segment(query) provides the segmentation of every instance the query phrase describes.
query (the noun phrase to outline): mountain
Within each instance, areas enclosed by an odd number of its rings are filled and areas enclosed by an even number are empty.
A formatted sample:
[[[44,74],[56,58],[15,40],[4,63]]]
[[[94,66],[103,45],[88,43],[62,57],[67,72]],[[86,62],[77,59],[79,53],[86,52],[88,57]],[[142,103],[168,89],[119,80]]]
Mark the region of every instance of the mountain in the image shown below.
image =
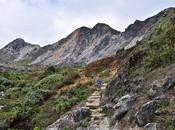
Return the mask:
[[[21,60],[27,59],[29,58],[29,54],[35,53],[40,47],[37,45],[33,45],[24,41],[23,39],[18,38],[16,39],[15,40],[11,42],[2,49],[0,51],[0,61],[5,61],[3,62],[9,63]]]
[[[109,26],[105,24],[101,23],[96,24],[93,28],[82,27],[77,29],[65,38],[53,44],[42,47],[37,46],[26,43],[23,39],[17,39],[13,41],[7,46],[0,50],[1,57],[4,61],[9,62],[9,61],[13,62],[21,60],[28,60],[32,64],[52,65],[65,64],[71,65],[76,64],[87,64],[92,62],[115,54],[117,50],[119,50],[123,48],[128,49],[133,47],[136,43],[144,38],[148,37],[151,33],[154,27],[154,24],[158,21],[159,17],[165,14],[165,11],[163,11],[158,14],[154,16],[143,21],[136,20],[133,24],[129,25],[124,32],[120,32],[113,29]]]
[[[115,73],[108,83],[106,88],[103,84],[100,91],[94,91],[87,99],[84,106],[76,108],[59,117],[56,122],[48,126],[46,130],[62,130],[66,129],[95,130],[99,129],[112,130],[175,130],[175,80],[175,15],[175,8],[169,8],[158,14],[158,20],[154,25],[149,23],[151,19],[146,20],[153,29],[151,35],[141,40],[133,47],[129,49],[123,49],[117,52],[115,56],[102,59],[103,60],[96,61],[86,66],[85,71],[87,76],[92,76],[95,74],[99,76],[102,81],[105,81],[104,76],[107,76],[114,71]],[[143,22],[137,21],[134,24],[128,27],[128,36],[136,35],[140,35],[140,32],[137,34],[137,32],[142,26]],[[113,67],[117,67],[116,71]]]
[[[60,55],[60,59],[65,58],[62,62],[57,59],[58,55],[55,55],[56,61],[49,64],[61,64],[65,63],[69,64],[92,62],[85,66],[64,66],[60,65],[56,66],[17,66],[17,68],[5,67],[0,65],[0,129],[5,130],[9,129],[40,130],[63,130],[67,129],[74,130],[127,130],[175,130],[175,48],[175,8],[168,8],[156,15],[143,21],[136,21],[132,24],[123,32],[119,32],[114,30],[107,25],[103,24],[98,24],[92,29],[85,27],[80,28],[76,30],[64,39],[54,44],[43,47],[36,46],[37,49],[32,51],[29,55],[25,55],[23,59],[33,62],[38,58],[38,63],[44,64],[48,63],[47,59],[52,58],[54,52],[62,48],[64,55]],[[35,46],[25,42],[21,39],[18,39],[4,48],[8,49],[11,48],[11,53],[5,53],[9,60],[18,61],[19,53],[23,48]],[[109,39],[106,42],[108,47],[106,51],[103,46],[98,50],[104,51],[104,58],[99,57],[98,53],[91,57],[90,56],[94,49],[92,45],[103,45],[101,41],[107,35]],[[86,57],[101,59],[95,61],[88,59],[84,59],[80,62],[78,57],[84,54],[84,51],[89,48]],[[120,49],[113,54],[110,51],[110,44],[117,49]],[[96,82],[97,78],[103,84]],[[77,55],[77,59],[70,60]],[[13,60],[12,54],[17,57]],[[17,49],[16,44],[20,45]]]

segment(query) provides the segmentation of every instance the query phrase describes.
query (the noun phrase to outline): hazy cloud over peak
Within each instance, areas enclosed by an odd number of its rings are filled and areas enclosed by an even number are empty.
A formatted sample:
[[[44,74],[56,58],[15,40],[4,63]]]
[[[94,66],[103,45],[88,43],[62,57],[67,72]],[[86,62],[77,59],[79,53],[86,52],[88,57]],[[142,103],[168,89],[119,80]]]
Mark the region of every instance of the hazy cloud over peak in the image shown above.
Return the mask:
[[[169,0],[168,1],[162,0],[0,0],[0,48],[14,39],[18,37],[22,38],[29,42],[37,44],[44,45],[55,42],[64,37],[70,33],[75,29],[81,26],[93,27],[95,24],[100,22],[109,24],[109,25],[117,30],[123,31],[129,24],[134,22],[137,18],[142,20],[157,13],[162,10],[166,8],[175,6],[175,0]]]

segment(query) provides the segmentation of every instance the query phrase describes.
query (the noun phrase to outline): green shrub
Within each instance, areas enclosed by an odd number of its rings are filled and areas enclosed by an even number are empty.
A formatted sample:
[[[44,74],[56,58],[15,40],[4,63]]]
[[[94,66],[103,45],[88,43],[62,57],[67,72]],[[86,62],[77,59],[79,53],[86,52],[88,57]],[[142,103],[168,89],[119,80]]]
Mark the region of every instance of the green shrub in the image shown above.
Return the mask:
[[[0,84],[6,86],[10,85],[11,84],[10,80],[6,79],[8,78],[0,77]]]
[[[11,98],[12,99],[20,97],[21,92],[20,94],[21,89],[18,87],[12,87],[14,88],[9,88],[6,92],[5,97],[7,98]]]
[[[12,87],[12,82],[6,78],[2,77],[0,77],[0,91],[4,91],[11,87]]]
[[[56,73],[56,68],[53,66],[49,67],[48,67],[45,72],[45,75],[48,75]]]
[[[62,75],[58,74],[54,74],[50,75],[47,77],[39,81],[34,87],[35,88],[50,89],[54,89],[54,87],[58,84],[62,82],[60,81],[62,81],[64,77]]]

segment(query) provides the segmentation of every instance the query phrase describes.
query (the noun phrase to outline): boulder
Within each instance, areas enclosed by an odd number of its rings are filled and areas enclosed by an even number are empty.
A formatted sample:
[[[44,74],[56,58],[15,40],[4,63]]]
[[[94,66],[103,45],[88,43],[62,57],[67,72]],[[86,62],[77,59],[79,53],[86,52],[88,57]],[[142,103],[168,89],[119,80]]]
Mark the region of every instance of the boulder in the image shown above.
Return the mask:
[[[154,81],[151,85],[150,88],[151,86],[150,93],[150,97],[153,98],[154,98],[165,93],[171,86],[172,88],[173,83],[174,85],[174,80],[171,75],[167,76],[165,78],[158,80]]]
[[[142,127],[148,123],[152,122],[155,116],[156,106],[156,101],[154,100],[152,100],[144,104],[136,114],[135,116],[137,125],[141,127]]]
[[[121,119],[124,115],[126,113],[130,110],[133,105],[135,101],[135,97],[132,95],[126,95],[122,97],[118,100],[118,103],[113,106],[113,114],[111,118],[111,124],[114,124],[116,121]]]
[[[73,118],[75,122],[79,122],[84,119],[90,115],[90,111],[89,108],[83,107],[85,108],[81,108],[77,110],[73,111]]]
[[[102,107],[102,111],[105,113],[110,113],[114,110],[113,109],[114,104],[110,103],[108,103],[103,106]]]

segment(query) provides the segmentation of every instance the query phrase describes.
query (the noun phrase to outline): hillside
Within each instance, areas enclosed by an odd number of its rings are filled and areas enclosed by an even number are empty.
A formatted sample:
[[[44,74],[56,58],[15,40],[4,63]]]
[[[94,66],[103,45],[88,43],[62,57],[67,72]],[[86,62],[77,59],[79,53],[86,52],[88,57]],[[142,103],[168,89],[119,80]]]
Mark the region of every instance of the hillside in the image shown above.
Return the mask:
[[[8,129],[37,130],[43,129],[50,130],[99,130],[103,129],[122,130],[175,130],[175,35],[175,8],[169,8],[162,11],[156,15],[143,21],[137,21],[129,26],[124,32],[118,32],[104,24],[97,24],[93,29],[83,27],[76,30],[66,38],[54,44],[43,47],[27,43],[21,39],[17,39],[1,50],[1,59],[4,63],[9,64],[10,68],[5,66],[0,67],[0,129],[4,130]],[[102,79],[103,85],[100,91],[95,87],[95,79]],[[30,65],[33,64],[52,65],[56,66],[48,66]],[[25,53],[23,53],[24,48],[31,48]],[[13,64],[24,68],[13,68]],[[7,60],[13,62],[12,66]],[[88,64],[81,66],[78,64]],[[15,45],[20,42],[19,46]]]
[[[174,65],[175,61],[175,52],[174,48],[175,44],[175,9],[171,8],[161,11],[162,15],[158,20],[153,28],[153,34],[137,43],[137,45],[132,48],[125,50],[124,48],[116,53],[115,57],[98,61],[93,63],[86,68],[90,73],[91,67],[94,71],[101,67],[108,66],[107,63],[113,63],[110,70],[112,70],[112,66],[116,66],[115,74],[109,83],[105,91],[101,96],[100,105],[98,99],[94,98],[99,96],[97,92],[92,94],[87,100],[88,107],[91,114],[85,118],[89,117],[90,119],[86,125],[77,126],[78,122],[76,122],[76,116],[71,117],[67,119],[66,118],[69,114],[65,115],[54,123],[48,127],[48,130],[55,129],[61,129],[65,128],[70,129],[77,128],[86,130],[90,129],[94,130],[99,129],[129,130],[175,130],[175,117],[174,113],[175,107],[175,87],[174,89],[175,77],[174,73],[175,67]],[[73,117],[72,125],[64,126],[62,125],[67,123]],[[82,108],[82,110],[86,110],[88,108]],[[77,111],[72,111],[73,115]],[[90,100],[93,104],[89,105]],[[96,115],[94,120],[94,111]]]
[[[174,51],[175,43],[175,9],[171,8],[164,11],[164,16],[160,17],[154,28],[153,34],[148,38],[142,40],[138,45],[133,48],[129,50],[118,52],[116,58],[120,60],[120,66],[117,74],[108,86],[106,93],[107,99],[105,102],[107,106],[111,106],[111,111],[106,107],[106,112],[109,113],[110,120],[112,125],[121,129],[136,129],[137,125],[141,130],[141,127],[147,130],[175,130],[175,118],[174,114],[175,102],[175,90],[174,86],[175,80],[174,69],[175,57],[175,49]]]

